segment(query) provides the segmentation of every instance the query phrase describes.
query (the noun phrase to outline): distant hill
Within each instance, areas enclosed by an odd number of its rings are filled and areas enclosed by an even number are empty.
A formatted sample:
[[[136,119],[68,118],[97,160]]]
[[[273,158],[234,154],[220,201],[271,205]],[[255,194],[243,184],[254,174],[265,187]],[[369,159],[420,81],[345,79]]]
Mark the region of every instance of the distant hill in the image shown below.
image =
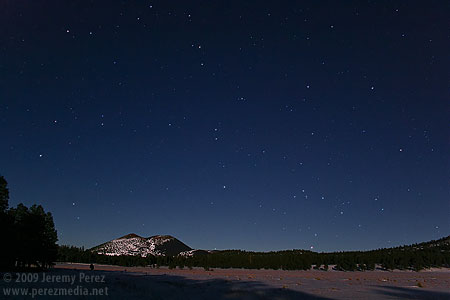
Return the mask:
[[[188,246],[174,237],[169,235],[157,235],[146,238],[133,233],[131,233],[92,248],[91,251],[95,253],[111,256],[120,256],[124,255],[129,256],[136,256],[147,257],[148,255],[159,256],[175,256],[183,252],[191,251],[193,249]]]
[[[420,248],[420,250],[428,248],[436,248],[434,247],[446,248],[450,247],[450,236],[435,240],[433,240],[428,242],[424,242],[407,246],[399,247],[402,248],[411,248],[419,250]]]

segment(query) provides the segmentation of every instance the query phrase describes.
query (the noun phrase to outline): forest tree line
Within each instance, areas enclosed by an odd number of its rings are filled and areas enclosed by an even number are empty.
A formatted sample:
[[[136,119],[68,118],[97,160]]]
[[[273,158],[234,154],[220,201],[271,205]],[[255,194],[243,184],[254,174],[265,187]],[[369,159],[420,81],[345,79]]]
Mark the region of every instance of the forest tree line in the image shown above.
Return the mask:
[[[378,266],[386,270],[400,269],[417,271],[431,267],[450,267],[450,244],[437,241],[439,245],[433,247],[416,245],[368,251],[356,251],[325,253],[318,253],[306,250],[294,250],[267,252],[253,252],[237,250],[214,251],[207,254],[196,255],[192,257],[172,256],[154,256],[150,255],[146,257],[134,256],[110,256],[98,254],[86,249],[70,246],[60,246],[58,252],[58,261],[63,262],[93,263],[126,266],[151,266],[155,267],[164,266],[171,268],[183,268],[202,267],[207,270],[211,268],[235,268],[258,269],[307,270],[313,268],[326,271],[331,264],[336,270],[345,271],[358,271],[373,270]]]

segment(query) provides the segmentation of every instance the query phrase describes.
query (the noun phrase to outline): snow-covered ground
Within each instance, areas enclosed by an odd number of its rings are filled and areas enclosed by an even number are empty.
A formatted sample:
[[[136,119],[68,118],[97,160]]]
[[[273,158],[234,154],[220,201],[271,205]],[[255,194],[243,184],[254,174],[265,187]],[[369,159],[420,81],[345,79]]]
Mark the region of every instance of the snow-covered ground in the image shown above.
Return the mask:
[[[215,269],[209,272],[199,268],[178,270],[171,270],[162,267],[158,269],[138,267],[132,268],[114,266],[96,265],[94,271],[89,271],[89,265],[81,264],[60,264],[45,274],[52,275],[76,276],[75,284],[61,282],[57,283],[18,283],[1,281],[0,289],[13,287],[38,288],[68,288],[80,285],[88,290],[92,288],[108,288],[108,296],[73,296],[69,299],[212,299],[216,300],[235,299],[450,299],[450,269],[441,269],[437,271],[412,272],[396,271],[392,272],[378,271],[359,272],[315,271],[248,270],[242,269]],[[79,282],[80,274],[84,274],[84,278],[95,275],[103,278],[103,282]],[[13,296],[5,299],[32,299],[28,296]],[[41,297],[36,299],[59,299],[64,297]]]

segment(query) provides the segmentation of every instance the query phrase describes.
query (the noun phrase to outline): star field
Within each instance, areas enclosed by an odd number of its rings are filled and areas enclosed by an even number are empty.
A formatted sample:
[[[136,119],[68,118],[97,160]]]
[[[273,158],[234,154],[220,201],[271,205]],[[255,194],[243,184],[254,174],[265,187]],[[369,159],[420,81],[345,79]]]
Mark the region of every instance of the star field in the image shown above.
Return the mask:
[[[438,1],[351,1],[347,2],[197,1],[5,1],[0,6],[0,171],[9,183],[12,205],[38,203],[53,213],[60,243],[89,247],[132,232],[145,236],[170,233],[194,248],[221,249],[271,250],[300,248],[321,251],[380,248],[439,238],[450,234],[449,174],[449,55],[448,4]]]

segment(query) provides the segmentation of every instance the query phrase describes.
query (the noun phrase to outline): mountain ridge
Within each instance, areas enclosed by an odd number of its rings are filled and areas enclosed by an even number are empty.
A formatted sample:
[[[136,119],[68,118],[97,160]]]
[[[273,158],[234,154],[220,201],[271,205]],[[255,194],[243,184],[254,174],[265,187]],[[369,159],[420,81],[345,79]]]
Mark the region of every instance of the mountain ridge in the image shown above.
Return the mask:
[[[145,257],[149,255],[158,256],[174,256],[184,252],[188,252],[194,250],[176,238],[170,235],[154,235],[146,238],[133,233],[131,233],[120,237],[101,244],[90,249],[91,252],[111,256],[119,256],[123,255],[128,256],[138,256]]]

